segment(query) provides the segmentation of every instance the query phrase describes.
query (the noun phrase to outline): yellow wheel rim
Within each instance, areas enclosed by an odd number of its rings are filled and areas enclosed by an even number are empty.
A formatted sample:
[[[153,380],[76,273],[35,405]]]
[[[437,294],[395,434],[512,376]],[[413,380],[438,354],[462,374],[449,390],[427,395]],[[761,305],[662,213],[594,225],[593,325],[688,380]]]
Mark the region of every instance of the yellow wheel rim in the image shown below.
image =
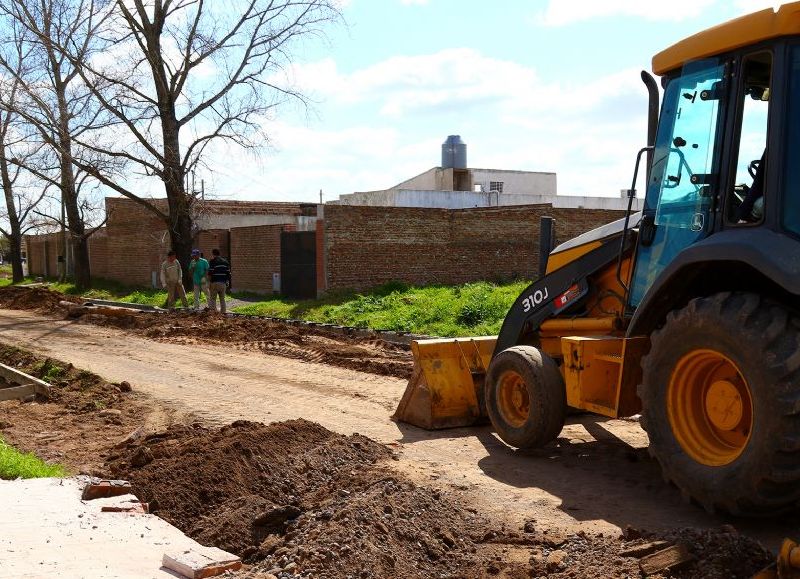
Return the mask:
[[[502,374],[499,380],[498,387],[498,405],[499,411],[505,422],[516,428],[523,426],[529,415],[530,411],[530,399],[526,385],[521,375],[515,371],[509,370]]]
[[[736,365],[729,358],[713,350],[699,349],[688,353],[679,360],[670,377],[667,395],[668,418],[675,437],[686,453],[699,463],[709,466],[721,466],[729,464],[739,457],[749,441],[753,424],[753,405],[749,385]]]

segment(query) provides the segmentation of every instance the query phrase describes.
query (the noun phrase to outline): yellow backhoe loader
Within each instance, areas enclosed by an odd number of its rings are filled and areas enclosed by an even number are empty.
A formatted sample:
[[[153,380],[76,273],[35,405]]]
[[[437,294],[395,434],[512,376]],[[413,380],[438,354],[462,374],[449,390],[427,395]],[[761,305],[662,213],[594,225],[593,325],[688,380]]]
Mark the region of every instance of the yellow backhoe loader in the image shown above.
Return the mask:
[[[653,453],[667,476],[682,492],[710,511],[719,510],[739,515],[763,515],[786,511],[800,504],[800,1],[739,18],[687,38],[653,57],[652,65],[664,91],[659,113],[659,92],[655,77],[642,73],[650,95],[649,143],[637,155],[630,195],[632,202],[640,164],[646,164],[646,188],[642,211],[627,217],[563,243],[549,252],[545,274],[527,288],[513,304],[497,337],[426,340],[412,344],[416,369],[394,417],[425,428],[463,427],[488,418],[499,436],[510,445],[521,448],[544,446],[560,433],[569,407],[616,418],[639,414]]]

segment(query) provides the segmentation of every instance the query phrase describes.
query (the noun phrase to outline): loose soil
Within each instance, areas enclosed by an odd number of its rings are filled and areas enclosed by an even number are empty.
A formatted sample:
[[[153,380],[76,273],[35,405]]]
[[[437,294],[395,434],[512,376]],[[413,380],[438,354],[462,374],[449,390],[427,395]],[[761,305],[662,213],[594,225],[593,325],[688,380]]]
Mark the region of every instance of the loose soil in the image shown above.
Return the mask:
[[[294,326],[279,322],[261,319],[240,317],[228,318],[207,311],[195,312],[180,310],[170,313],[125,311],[113,317],[89,311],[79,316],[81,322],[118,328],[161,342],[190,345],[200,343],[222,344],[239,350],[254,351],[312,362],[322,363],[374,374],[406,378],[410,376],[413,364],[408,346],[393,344],[379,339],[344,335],[313,326]],[[30,288],[15,286],[0,287],[0,306],[13,309],[32,310],[64,317],[69,310],[61,302],[81,303],[80,299],[40,287]]]
[[[341,578],[352,577],[569,577],[602,578],[640,576],[638,558],[622,552],[655,539],[687,544],[694,560],[674,570],[651,576],[690,578],[747,578],[773,560],[769,552],[751,539],[739,535],[731,526],[711,532],[685,528],[658,535],[630,528],[622,538],[583,534],[564,535],[552,529],[539,530],[531,520],[519,532],[496,526],[461,501],[461,496],[413,483],[391,468],[392,451],[361,435],[341,436],[303,419],[268,425],[239,421],[220,429],[179,426],[129,445],[118,455],[108,459],[111,475],[132,481],[135,494],[155,507],[159,515],[200,541],[238,554],[251,565],[249,577],[266,577],[267,573]]]
[[[6,441],[22,451],[34,453],[45,461],[64,465],[70,473],[101,475],[105,472],[104,462],[112,445],[145,424],[159,429],[169,422],[167,412],[156,412],[144,397],[132,392],[129,384],[113,384],[90,372],[75,368],[69,363],[35,355],[11,346],[0,345],[0,362],[48,382],[53,386],[49,399],[38,397],[32,402],[12,401],[0,402],[0,434]]]
[[[486,529],[486,522],[457,505],[443,493],[408,482],[386,464],[393,455],[386,447],[360,435],[342,436],[303,419],[269,425],[240,421],[219,429],[175,428],[131,446],[120,456],[109,460],[112,475],[129,479],[137,496],[156,505],[158,514],[201,542],[213,544],[238,554],[262,571],[286,568],[332,578],[353,577],[411,577],[452,576],[483,564],[469,535]]]
[[[70,296],[39,286],[30,287],[20,286],[7,286],[0,289],[0,306],[12,309],[32,310],[43,313],[62,314],[66,312],[66,308],[60,303],[64,301],[79,304],[83,301],[75,296]]]
[[[136,483],[136,471],[152,472],[152,490],[164,517],[173,508],[176,522],[188,532],[243,554],[253,565],[249,576],[265,578],[280,567],[287,578],[296,570],[317,569],[313,576],[393,576],[608,577],[639,576],[638,559],[621,555],[626,547],[656,538],[686,541],[697,560],[665,577],[743,577],[772,559],[755,542],[693,508],[682,506],[676,492],[660,482],[657,467],[646,457],[638,424],[621,421],[588,421],[568,423],[556,445],[533,453],[513,452],[483,427],[431,433],[389,422],[387,418],[402,392],[403,380],[256,354],[256,348],[230,349],[224,340],[158,344],[104,322],[105,327],[3,311],[0,336],[61,359],[70,359],[116,380],[133,381],[135,393],[110,402],[125,411],[140,387],[158,399],[154,412],[164,403],[171,411],[196,412],[205,425],[180,426],[114,451],[113,445],[139,423],[131,421],[116,437],[105,436],[98,411],[89,410],[84,400],[67,397],[56,403],[0,403],[0,412],[17,405],[22,410],[12,428],[25,428],[26,434],[12,441],[30,444],[24,449],[47,454],[50,440],[29,440],[52,424],[62,430],[57,412],[68,412],[69,421],[54,443],[65,464],[86,464],[83,443],[96,444],[94,472],[125,473]],[[305,415],[345,434],[358,430],[392,445],[393,452],[361,437],[329,433],[315,424],[278,435],[267,430],[281,426],[241,422],[212,431],[207,424],[222,424],[236,417],[264,420],[274,419]],[[687,523],[710,528],[621,536],[606,530],[629,522],[649,528],[678,527]],[[175,327],[181,317],[190,323],[196,316],[175,314],[161,318]],[[449,532],[456,544],[444,550],[449,540],[432,532],[438,528]],[[199,469],[203,476],[184,484],[183,477]],[[390,514],[382,510],[394,496],[400,497]],[[105,467],[97,466],[103,455],[112,457]],[[520,517],[537,517],[522,528]],[[397,553],[392,567],[384,552]],[[308,473],[299,469],[308,456]],[[87,423],[82,438],[74,436]]]

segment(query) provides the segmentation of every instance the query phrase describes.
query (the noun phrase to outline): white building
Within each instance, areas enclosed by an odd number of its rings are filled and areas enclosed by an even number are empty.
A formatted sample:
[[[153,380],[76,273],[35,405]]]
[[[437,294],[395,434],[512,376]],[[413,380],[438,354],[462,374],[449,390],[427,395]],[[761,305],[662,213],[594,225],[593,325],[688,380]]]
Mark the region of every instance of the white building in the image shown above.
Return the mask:
[[[623,191],[620,197],[595,197],[558,195],[556,173],[548,172],[470,168],[466,168],[466,146],[458,136],[450,136],[442,147],[442,166],[435,167],[385,190],[358,192],[340,195],[339,200],[329,203],[347,205],[434,208],[458,209],[462,208],[543,204],[548,204],[558,208],[576,208],[625,210],[629,201]],[[633,210],[641,210],[642,199],[634,199]]]

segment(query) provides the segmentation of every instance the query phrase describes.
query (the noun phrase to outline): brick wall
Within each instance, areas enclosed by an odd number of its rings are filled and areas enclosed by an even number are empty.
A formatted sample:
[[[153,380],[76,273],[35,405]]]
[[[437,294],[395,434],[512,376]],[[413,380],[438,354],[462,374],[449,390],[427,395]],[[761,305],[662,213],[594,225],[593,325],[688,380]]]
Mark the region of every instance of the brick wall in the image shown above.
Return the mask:
[[[41,235],[26,235],[24,241],[24,249],[27,255],[29,275],[45,275],[50,277],[54,277],[58,275],[58,256],[61,251],[62,240],[61,233],[48,233]]]
[[[128,285],[151,286],[152,280],[152,272],[156,272],[157,284],[161,265],[170,247],[170,238],[164,222],[155,214],[141,205],[124,198],[106,198],[107,223],[106,230],[107,235],[106,250],[107,259],[106,278]],[[159,208],[166,209],[166,200],[154,200]]]
[[[230,230],[230,237],[232,284],[234,289],[264,293],[269,293],[273,291],[272,277],[274,273],[280,273],[281,269],[280,256],[280,237],[283,230],[295,229],[289,225],[263,225],[258,226],[234,228]]]
[[[454,210],[327,205],[325,209],[326,289],[363,289],[395,280],[413,284],[453,284],[479,280],[493,280],[513,278],[533,279],[537,275],[540,216],[548,215],[556,218],[556,234],[559,241],[564,241],[588,230],[619,218],[624,213],[616,211],[573,209],[557,209],[544,205]]]
[[[201,207],[198,211],[216,215],[291,215],[295,216],[304,215],[316,215],[316,205],[304,203],[251,201],[221,200],[206,200],[198,203]]]
[[[163,221],[145,207],[126,198],[106,198],[108,245],[107,251],[112,258],[108,265],[106,277],[129,285],[150,286],[153,271],[159,272],[161,264],[171,246],[169,234]],[[240,215],[303,215],[312,207],[316,212],[316,207],[296,203],[221,201],[204,201],[203,210],[211,214]],[[218,248],[223,256],[229,258],[232,236],[227,230],[214,229],[198,232],[193,247],[199,248],[210,261],[212,249]],[[253,291],[272,292],[271,270],[266,284],[257,285],[253,279],[252,287],[245,287],[237,283],[236,289],[249,289]],[[157,199],[152,202],[163,211],[167,210],[166,199]],[[239,231],[239,247],[246,248],[244,240],[249,233]],[[113,255],[127,255],[126,259],[113,260]],[[236,229],[257,231],[260,227],[245,227]],[[239,261],[247,265],[250,260],[239,255]],[[256,264],[263,262],[263,257],[255,255]],[[235,276],[234,283],[239,282]],[[279,265],[275,271],[280,271]],[[276,259],[280,259],[279,252]]]
[[[326,285],[326,275],[325,270],[326,264],[325,241],[324,221],[320,218],[316,223],[315,230],[316,240],[316,285],[318,294],[324,292]]]
[[[537,276],[539,229],[540,216],[548,215],[556,218],[556,234],[559,242],[621,217],[623,212],[605,210],[555,209],[547,205],[468,209],[460,210],[326,205],[324,222],[317,222],[317,285],[320,291],[345,288],[361,290],[393,280],[416,284],[453,284],[485,279],[532,278]],[[128,285],[150,286],[153,272],[157,275],[171,243],[164,222],[144,207],[126,199],[110,198],[105,201],[108,213],[107,227],[89,237],[92,276],[115,280]],[[260,225],[256,226],[200,231],[194,243],[210,259],[212,249],[217,248],[231,259],[234,289],[268,293],[273,292],[272,275],[280,272],[280,233],[292,225]],[[57,274],[58,235],[26,237],[30,273],[44,276],[46,257],[48,276]],[[267,203],[256,203],[255,209],[244,203],[241,210],[270,210]],[[285,213],[287,204],[274,204]],[[297,211],[304,211],[304,207],[296,203]],[[156,200],[159,205],[165,207],[165,200]]]
[[[229,231],[220,229],[199,231],[195,238],[193,248],[198,248],[207,260],[212,259],[212,249],[218,249],[223,257],[230,259],[229,245],[230,241]]]
[[[29,275],[54,277],[59,274],[58,263],[58,256],[61,252],[62,244],[60,232],[40,235],[31,235],[25,236],[24,249],[27,253]],[[93,277],[106,277],[108,260],[107,249],[107,236],[105,228],[101,228],[88,238],[91,272]]]
[[[51,233],[40,235],[28,235],[24,236],[24,249],[26,252],[29,275],[36,276],[45,276],[54,277],[58,275],[58,256],[61,250],[62,238],[60,233]]]
[[[106,228],[101,228],[90,236],[88,240],[91,277],[108,279],[108,267],[111,260],[108,250],[108,242],[109,240]]]

